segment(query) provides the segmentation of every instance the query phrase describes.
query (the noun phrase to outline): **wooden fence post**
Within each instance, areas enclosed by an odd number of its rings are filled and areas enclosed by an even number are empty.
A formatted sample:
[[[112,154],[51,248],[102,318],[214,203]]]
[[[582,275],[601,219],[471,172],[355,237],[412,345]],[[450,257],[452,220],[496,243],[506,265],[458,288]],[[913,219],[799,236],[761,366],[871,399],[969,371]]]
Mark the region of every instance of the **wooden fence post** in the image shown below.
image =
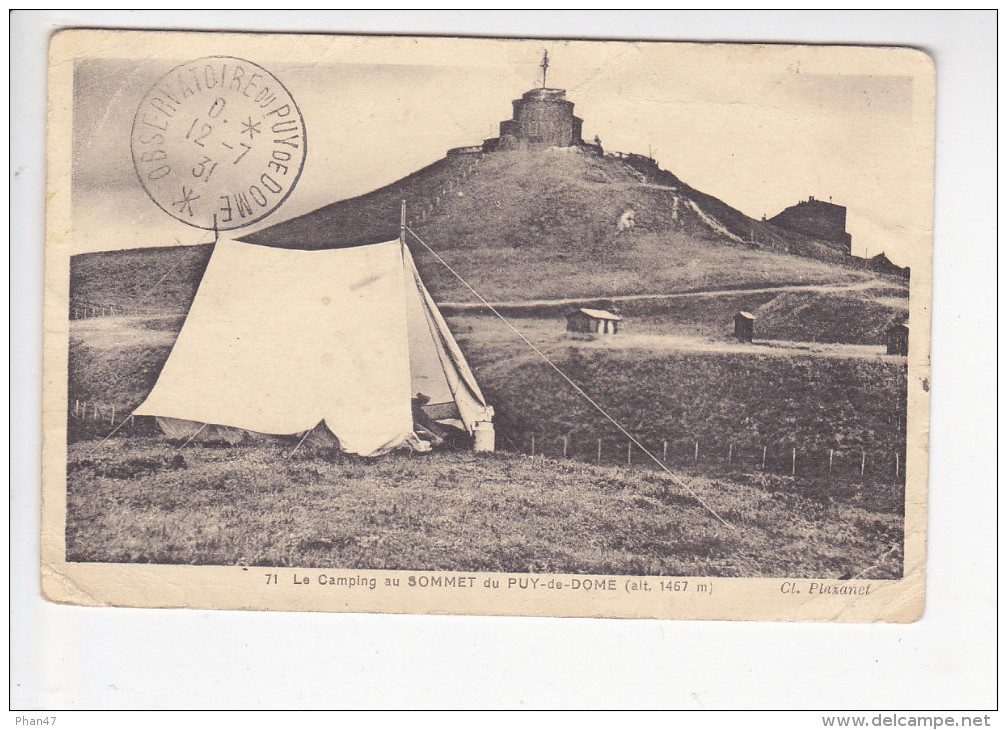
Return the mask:
[[[568,437],[564,436],[563,439],[563,458],[566,459],[568,455]]]
[[[667,440],[663,440],[662,443],[663,447],[662,456],[662,462],[667,462],[667,455],[668,447]]]
[[[866,452],[862,447],[862,456],[860,472],[861,477],[863,477],[865,472],[866,456]]]
[[[113,405],[111,410],[110,417],[110,424],[114,426],[115,418],[115,406]]]
[[[699,449],[699,442],[697,441],[695,442],[694,453],[694,463],[698,463]]]
[[[768,446],[764,445],[762,453],[762,462],[761,466],[762,470],[765,470],[766,460],[767,451],[767,447]]]
[[[100,413],[99,406],[96,402],[94,405],[94,420],[99,420],[100,418]]]
[[[896,480],[899,476],[900,470],[900,458],[898,453],[896,453],[895,456],[895,462],[896,468],[895,472]]]
[[[531,457],[534,457],[535,453],[535,437],[533,434],[531,437]]]
[[[599,438],[597,441],[597,462],[600,466],[602,454],[602,439]]]
[[[796,447],[794,447],[792,451],[792,476],[796,476]]]
[[[830,448],[829,467],[828,473],[829,473],[830,477],[832,472],[833,467],[834,449]]]
[[[627,446],[627,467],[631,466],[632,462],[632,442],[629,442]]]
[[[729,450],[728,461],[729,465],[731,465],[733,460],[733,443],[729,445]]]

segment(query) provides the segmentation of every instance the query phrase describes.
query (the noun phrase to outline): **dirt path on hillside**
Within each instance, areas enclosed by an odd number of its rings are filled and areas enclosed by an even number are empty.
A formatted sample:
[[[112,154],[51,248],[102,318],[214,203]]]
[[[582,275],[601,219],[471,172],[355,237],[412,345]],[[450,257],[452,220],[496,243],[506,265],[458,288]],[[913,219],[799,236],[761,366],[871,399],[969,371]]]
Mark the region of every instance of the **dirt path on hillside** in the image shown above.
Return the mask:
[[[579,348],[615,351],[635,349],[716,353],[730,353],[786,357],[805,356],[848,359],[853,358],[874,360],[886,355],[886,347],[882,345],[862,345],[774,340],[756,340],[751,343],[727,340],[714,340],[698,336],[684,335],[652,335],[620,334],[618,338],[610,338],[578,343]]]
[[[71,341],[80,342],[92,348],[107,350],[122,350],[132,348],[151,348],[172,345],[177,337],[181,324],[179,315],[166,315],[134,316],[111,316],[72,320],[69,329]],[[168,323],[158,327],[149,326],[155,322]],[[173,323],[177,321],[178,327]]]
[[[798,292],[839,293],[866,290],[877,286],[878,282],[872,279],[868,279],[848,284],[800,284],[730,289],[708,289],[662,294],[640,294],[593,297],[568,298],[488,302],[491,306],[510,310],[531,309],[540,307],[585,305],[594,302],[603,301],[620,302],[660,300],[693,297],[708,297],[771,293]],[[473,311],[486,308],[481,302],[440,302],[437,306],[458,312]]]

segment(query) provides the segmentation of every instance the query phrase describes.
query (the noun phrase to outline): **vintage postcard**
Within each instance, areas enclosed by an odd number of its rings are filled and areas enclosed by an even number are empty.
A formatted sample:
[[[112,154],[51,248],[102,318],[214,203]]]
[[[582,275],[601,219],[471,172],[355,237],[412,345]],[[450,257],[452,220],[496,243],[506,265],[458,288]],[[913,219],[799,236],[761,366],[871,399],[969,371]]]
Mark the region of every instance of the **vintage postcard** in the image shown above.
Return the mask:
[[[935,68],[926,53],[908,48],[609,41],[69,30],[54,34],[50,45],[46,247],[42,586],[52,601],[104,606],[852,622],[917,620],[924,612],[935,93]]]

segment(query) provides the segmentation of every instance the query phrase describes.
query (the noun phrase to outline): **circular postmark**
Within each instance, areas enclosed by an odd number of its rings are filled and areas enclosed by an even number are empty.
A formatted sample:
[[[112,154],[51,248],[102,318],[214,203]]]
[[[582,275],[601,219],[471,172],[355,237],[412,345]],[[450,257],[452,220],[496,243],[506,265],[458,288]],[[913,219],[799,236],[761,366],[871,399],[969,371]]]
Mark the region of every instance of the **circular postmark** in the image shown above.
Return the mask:
[[[131,150],[135,170],[148,196],[163,210],[180,221],[202,229],[233,230],[259,221],[278,207],[292,191],[300,175],[306,155],[306,134],[302,115],[289,92],[276,77],[258,65],[239,58],[218,56],[198,59],[175,67],[148,90],[136,113],[131,133]]]

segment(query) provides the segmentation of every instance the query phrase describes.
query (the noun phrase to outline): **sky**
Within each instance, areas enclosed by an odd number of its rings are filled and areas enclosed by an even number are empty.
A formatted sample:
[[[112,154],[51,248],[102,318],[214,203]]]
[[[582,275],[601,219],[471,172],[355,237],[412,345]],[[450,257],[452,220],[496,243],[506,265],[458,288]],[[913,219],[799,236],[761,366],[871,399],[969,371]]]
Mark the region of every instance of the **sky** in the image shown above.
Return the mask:
[[[294,42],[291,36],[131,34],[103,36],[104,44],[82,43],[73,65],[72,144],[72,234],[74,251],[202,242],[208,234],[171,219],[147,198],[132,167],[129,143],[133,117],[146,90],[175,65],[205,55],[236,55],[259,64],[277,76],[298,103],[307,129],[308,151],[301,179],[286,202],[251,231],[380,187],[442,157],[448,148],[478,143],[497,134],[499,122],[511,117],[511,101],[539,83],[542,51],[550,52],[549,87],[564,88],[583,122],[585,140],[599,136],[606,149],[653,155],[661,166],[699,190],[715,196],[753,217],[770,216],[811,195],[846,206],[855,255],[886,253],[897,262],[909,266],[930,244],[933,167],[933,71],[927,57],[910,50],[746,45],[306,36]]]

